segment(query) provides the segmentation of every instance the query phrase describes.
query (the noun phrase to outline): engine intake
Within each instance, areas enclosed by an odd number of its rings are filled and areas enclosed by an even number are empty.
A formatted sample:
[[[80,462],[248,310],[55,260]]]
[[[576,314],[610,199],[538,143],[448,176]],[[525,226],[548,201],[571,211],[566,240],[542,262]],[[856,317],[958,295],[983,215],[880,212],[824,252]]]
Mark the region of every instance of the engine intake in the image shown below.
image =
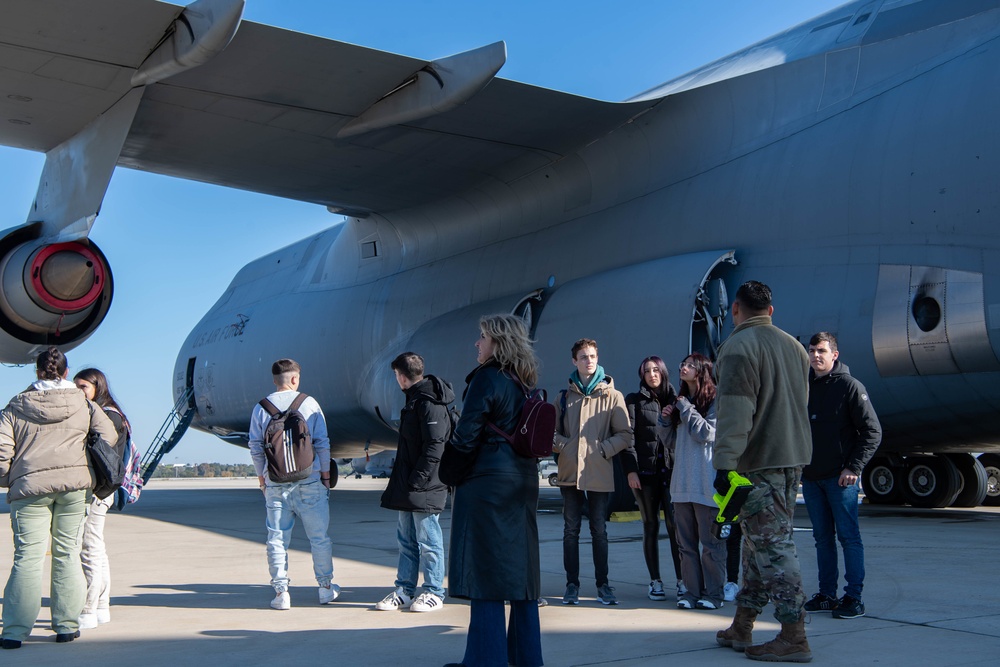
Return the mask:
[[[94,332],[107,314],[113,295],[112,273],[105,257],[98,247],[90,240],[50,243],[37,239],[37,225],[28,225],[12,232],[0,241],[0,361],[8,363],[29,363],[41,347],[58,344],[65,351],[80,344]]]

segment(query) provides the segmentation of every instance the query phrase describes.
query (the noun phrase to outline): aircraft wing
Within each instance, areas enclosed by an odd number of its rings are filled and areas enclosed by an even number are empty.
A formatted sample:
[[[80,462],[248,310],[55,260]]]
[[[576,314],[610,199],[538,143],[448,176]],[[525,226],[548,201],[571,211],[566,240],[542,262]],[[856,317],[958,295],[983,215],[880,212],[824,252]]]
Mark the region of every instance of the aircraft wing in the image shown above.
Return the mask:
[[[442,197],[488,180],[510,182],[556,160],[654,105],[656,100],[627,103],[604,102],[496,78],[458,109],[343,139],[336,137],[343,127],[425,66],[425,61],[244,21],[226,49],[210,62],[146,87],[118,161],[118,165],[331,206],[350,212],[394,210]],[[44,152],[66,140],[131,90],[130,78],[183,8],[150,0],[5,0],[0,32],[0,113],[8,122],[0,123],[0,143]]]

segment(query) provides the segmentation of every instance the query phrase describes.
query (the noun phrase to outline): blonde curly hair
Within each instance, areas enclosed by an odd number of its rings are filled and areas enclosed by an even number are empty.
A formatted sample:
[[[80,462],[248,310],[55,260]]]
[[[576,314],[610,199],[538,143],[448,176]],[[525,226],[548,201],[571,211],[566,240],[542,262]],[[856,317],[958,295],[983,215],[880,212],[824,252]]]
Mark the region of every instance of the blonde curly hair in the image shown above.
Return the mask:
[[[522,320],[515,316],[507,314],[498,314],[481,317],[480,330],[494,342],[493,358],[506,370],[513,371],[526,387],[535,387],[538,380],[538,361],[532,347],[532,341]]]

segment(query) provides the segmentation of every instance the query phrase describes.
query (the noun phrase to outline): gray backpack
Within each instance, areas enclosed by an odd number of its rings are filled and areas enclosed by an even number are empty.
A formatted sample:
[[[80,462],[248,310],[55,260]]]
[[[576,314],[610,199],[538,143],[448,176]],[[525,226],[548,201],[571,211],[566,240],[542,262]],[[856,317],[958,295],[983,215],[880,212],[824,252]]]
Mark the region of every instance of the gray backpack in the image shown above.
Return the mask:
[[[268,466],[268,477],[274,483],[291,483],[308,478],[312,473],[314,454],[311,435],[306,420],[298,410],[308,395],[299,393],[287,410],[281,413],[266,397],[258,402],[271,417],[264,434],[264,451]]]

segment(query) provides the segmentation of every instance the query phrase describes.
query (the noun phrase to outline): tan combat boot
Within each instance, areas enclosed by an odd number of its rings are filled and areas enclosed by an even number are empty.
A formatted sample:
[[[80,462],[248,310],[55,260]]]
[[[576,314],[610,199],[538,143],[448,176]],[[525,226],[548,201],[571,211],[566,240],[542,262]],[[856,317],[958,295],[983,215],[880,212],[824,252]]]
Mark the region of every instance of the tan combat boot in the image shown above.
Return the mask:
[[[748,647],[752,646],[752,628],[758,612],[752,609],[744,607],[737,607],[733,622],[730,627],[717,633],[717,641],[720,646],[732,648],[737,651],[743,651]]]
[[[774,662],[810,662],[812,658],[804,627],[806,615],[804,611],[796,623],[782,623],[780,633],[772,640],[761,645],[746,647],[745,652],[746,657],[755,660]]]

